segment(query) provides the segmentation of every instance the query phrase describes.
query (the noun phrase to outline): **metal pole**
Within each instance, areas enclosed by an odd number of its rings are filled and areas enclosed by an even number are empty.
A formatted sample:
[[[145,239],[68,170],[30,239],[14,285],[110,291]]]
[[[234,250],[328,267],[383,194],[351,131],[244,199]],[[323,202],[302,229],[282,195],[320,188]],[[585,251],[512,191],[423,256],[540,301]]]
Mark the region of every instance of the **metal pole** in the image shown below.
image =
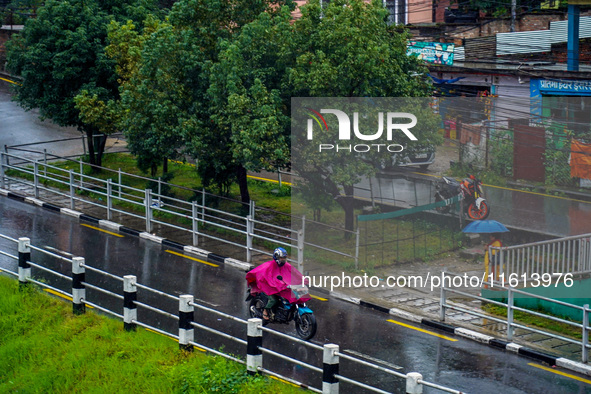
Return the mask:
[[[145,206],[146,212],[145,216],[146,220],[146,231],[151,233],[152,229],[152,222],[151,218],[152,212],[151,206],[152,204],[151,199],[152,201],[151,194],[151,189],[146,189],[145,192]]]
[[[4,145],[5,152],[6,156],[6,159],[7,165],[11,165],[9,163],[8,148],[7,145]]]
[[[47,177],[47,149],[44,149],[44,176]]]
[[[339,375],[339,345],[333,344],[325,344],[323,347],[323,366],[322,389],[322,394],[339,394],[339,379],[335,375]]]
[[[440,302],[439,300],[440,308],[440,321],[443,322],[445,321],[446,309],[445,305],[446,303],[445,281],[445,271],[446,270],[442,271],[442,281],[440,289]]]
[[[204,221],[205,219],[205,201],[206,203],[205,195],[205,191],[206,190],[202,189],[202,201],[201,220]]]
[[[192,207],[192,245],[197,247],[198,243],[198,212],[197,203],[193,200]]]
[[[137,295],[136,276],[132,275],[125,275],[124,278],[124,327],[125,331],[135,331],[137,326],[135,322],[137,319],[137,306],[134,301],[137,301]]]
[[[194,350],[192,343],[194,340],[194,330],[192,323],[194,320],[194,308],[191,304],[195,298],[191,295],[180,295],[179,300],[179,349],[191,352]]]
[[[302,273],[304,273],[303,260],[304,262],[304,233],[303,229],[298,231],[297,236],[297,262],[298,270]]]
[[[119,183],[118,190],[119,198],[121,198],[122,188],[122,177],[121,168],[119,168],[118,171],[118,185]]]
[[[84,187],[83,186],[83,163],[82,159],[79,160],[80,174],[80,188]]]
[[[73,170],[69,170],[69,181],[70,201],[70,209],[74,210],[75,208],[75,201],[74,197],[75,193],[74,184],[74,175]]]
[[[515,32],[515,28],[516,12],[516,0],[512,0],[511,3],[511,17],[510,32]]]
[[[158,180],[158,207],[161,207],[161,177],[159,177]]]
[[[83,284],[85,281],[85,270],[84,266],[85,260],[83,257],[72,257],[72,291],[73,313],[76,315],[85,314],[85,305],[84,301],[86,297],[85,290],[85,285]]]
[[[39,175],[38,160],[35,160],[34,165],[34,192],[35,198],[39,198]]]
[[[246,233],[247,231],[246,238],[246,251],[247,253],[246,260],[249,264],[252,260],[252,250],[253,244],[252,233],[253,223],[249,214],[246,219]]]
[[[360,236],[360,231],[359,226],[357,226],[356,235],[355,257],[355,269],[358,270],[359,254]]]
[[[373,191],[373,187],[371,175],[369,178],[370,196],[372,207],[372,209],[375,209],[375,203]]]
[[[585,304],[583,307],[583,315],[582,326],[583,324],[582,331],[583,329],[582,336],[582,362],[587,363],[588,359],[588,351],[587,344],[588,346],[589,328],[589,304]]]
[[[18,239],[18,268],[19,286],[21,287],[25,286],[29,283],[28,280],[31,276],[31,267],[28,263],[30,260],[30,238],[23,237]]]
[[[109,177],[107,180],[107,220],[111,220],[112,218],[112,185],[111,180]]]
[[[5,158],[8,159],[8,157],[2,152],[0,152],[0,188],[4,189],[5,187],[5,175],[4,162]]]
[[[421,381],[423,377],[420,373],[412,372],[411,372],[407,374],[406,381],[406,393],[409,394],[422,394],[423,392],[423,386],[420,381]]]
[[[514,294],[510,285],[508,288],[508,290],[507,323],[507,338],[508,340],[512,340],[514,331],[513,324],[513,315]]]
[[[567,39],[567,71],[579,71],[579,59],[580,55],[579,53],[580,21],[580,10],[579,5],[572,4],[568,4]]]
[[[252,318],[248,320],[247,327],[247,357],[246,361],[247,367],[247,372],[252,375],[259,373],[259,368],[262,368],[263,364],[262,355],[262,342],[263,338],[262,333],[262,320],[258,318]]]

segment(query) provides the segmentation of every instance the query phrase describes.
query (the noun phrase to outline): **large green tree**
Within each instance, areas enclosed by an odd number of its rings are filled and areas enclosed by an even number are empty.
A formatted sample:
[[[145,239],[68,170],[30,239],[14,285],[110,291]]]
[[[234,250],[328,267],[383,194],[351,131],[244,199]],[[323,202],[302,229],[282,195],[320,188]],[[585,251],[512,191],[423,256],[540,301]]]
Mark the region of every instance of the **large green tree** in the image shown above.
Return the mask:
[[[197,159],[199,172],[206,186],[211,184],[220,186],[223,191],[233,181],[237,180],[240,185],[242,200],[248,203],[249,197],[246,179],[246,169],[263,168],[252,164],[261,159],[251,155],[239,146],[233,145],[231,135],[225,130],[228,125],[220,108],[226,105],[213,101],[209,93],[211,73],[220,71],[215,66],[224,47],[240,33],[243,26],[251,22],[261,13],[274,14],[278,12],[277,2],[261,1],[215,0],[182,0],[175,3],[165,23],[138,45],[141,55],[128,82],[122,86],[121,114],[125,132],[132,147],[151,163],[158,155],[170,155],[181,150]],[[243,99],[234,98],[230,108],[225,112],[244,125],[246,120],[239,115],[246,114],[253,108]],[[259,132],[265,134],[272,126],[273,118],[266,121],[259,121]],[[268,99],[262,91],[258,96],[274,104],[273,98]],[[236,159],[236,150],[242,151],[241,159]]]
[[[124,19],[143,19],[147,11],[152,8],[152,2],[147,0],[126,1],[120,0],[77,0],[65,1],[49,0],[38,10],[36,18],[28,20],[22,33],[13,38],[7,45],[8,70],[23,77],[23,83],[16,88],[16,99],[24,109],[38,108],[41,116],[52,120],[62,126],[74,126],[87,135],[90,163],[100,165],[107,137],[95,138],[100,133],[98,124],[89,122],[80,116],[80,109],[76,107],[75,97],[83,91],[87,92],[88,96],[104,102],[119,95],[114,61],[107,57],[104,50],[107,37],[107,28],[111,20]]]
[[[287,166],[290,160],[289,143],[289,128],[290,120],[286,104],[287,94],[281,89],[287,68],[294,60],[285,43],[290,40],[291,30],[290,7],[284,7],[275,14],[263,13],[254,21],[244,26],[237,36],[222,43],[219,58],[210,68],[210,86],[208,92],[210,103],[209,111],[216,128],[216,141],[205,141],[226,147],[224,155],[228,159],[220,163],[226,166],[235,168],[240,182],[243,202],[248,194],[246,187],[246,171],[276,171]]]

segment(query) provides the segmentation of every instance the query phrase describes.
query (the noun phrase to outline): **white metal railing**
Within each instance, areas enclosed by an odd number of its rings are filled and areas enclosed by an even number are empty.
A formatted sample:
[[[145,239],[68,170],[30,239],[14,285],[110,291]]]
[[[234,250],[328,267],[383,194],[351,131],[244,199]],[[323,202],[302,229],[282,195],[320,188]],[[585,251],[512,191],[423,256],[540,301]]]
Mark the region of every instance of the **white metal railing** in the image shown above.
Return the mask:
[[[257,207],[253,200],[248,207],[237,201],[207,193],[203,190],[195,190],[164,182],[160,178],[157,180],[100,167],[101,171],[114,174],[106,180],[84,174],[84,170],[89,164],[68,159],[78,169],[64,169],[51,164],[46,158],[42,161],[28,159],[4,152],[0,152],[0,188],[6,189],[13,182],[26,185],[33,188],[33,196],[39,200],[42,192],[68,199],[70,209],[75,210],[78,205],[86,204],[104,209],[104,214],[107,220],[112,220],[114,214],[145,220],[145,232],[152,232],[155,224],[179,230],[190,235],[192,246],[199,246],[199,237],[216,240],[244,249],[246,253],[246,261],[250,263],[254,252],[266,254],[269,253],[256,245],[265,242],[296,249],[295,258],[299,270],[303,271],[304,251],[305,246],[328,251],[340,256],[358,261],[359,249],[357,241],[354,255],[305,241],[306,222],[315,226],[326,226],[325,231],[332,231],[333,227],[320,223]],[[273,224],[256,218],[258,212],[263,215],[269,212],[292,218],[293,223],[302,222],[299,230]],[[190,191],[199,198],[191,202],[164,195],[162,191],[164,187],[176,188]],[[248,208],[248,215],[242,215],[208,206],[207,198],[215,198],[233,204],[233,210]],[[148,182],[156,182],[158,191],[136,188],[125,183],[130,177]],[[221,231],[231,234],[234,240],[216,235]],[[186,226],[173,223],[184,219],[192,224]],[[7,177],[6,172],[10,170],[17,172],[19,176]],[[44,185],[51,182],[56,184],[62,188],[49,187]],[[217,230],[205,231],[204,226],[211,226]],[[93,198],[84,198],[82,194],[92,194]],[[359,231],[353,233],[358,239]],[[175,218],[167,221],[165,217]],[[18,165],[13,164],[18,159]]]
[[[488,254],[488,260],[494,270],[495,279],[501,277],[507,279],[511,277],[518,278],[521,286],[525,286],[528,281],[535,277],[540,277],[545,274],[553,275],[570,273],[574,275],[583,274],[591,272],[591,234],[585,234],[551,240],[506,247],[489,247]]]
[[[447,310],[453,310],[483,318],[507,325],[507,339],[511,341],[517,328],[543,335],[580,346],[582,351],[581,356],[582,361],[586,363],[588,359],[588,352],[591,347],[588,340],[591,327],[589,323],[590,312],[589,303],[581,306],[538,295],[517,289],[512,286],[505,286],[505,282],[493,281],[489,282],[483,280],[481,284],[495,289],[507,291],[507,302],[496,301],[450,287],[445,286],[446,281],[442,279],[440,290],[440,320],[445,321]],[[521,295],[559,305],[580,311],[581,323],[569,320],[521,307],[515,305],[515,294]],[[581,330],[582,338],[579,340],[552,332],[517,323],[514,318],[514,311],[518,311],[565,324]],[[460,296],[507,308],[507,317],[492,315],[479,311],[468,309],[448,302],[449,294],[456,294]],[[441,273],[450,277],[460,277],[463,275],[447,272]]]
[[[4,254],[18,261],[18,272],[2,271],[18,277],[20,284],[25,285],[30,282],[72,298],[75,312],[82,313],[86,311],[79,305],[88,305],[123,320],[127,331],[135,330],[135,326],[144,327],[178,340],[180,347],[193,346],[242,364],[246,364],[248,370],[275,376],[319,393],[338,394],[338,380],[376,392],[390,393],[381,389],[371,386],[371,382],[363,382],[337,374],[339,357],[360,366],[368,367],[404,379],[407,393],[416,394],[423,392],[423,385],[447,392],[459,393],[459,391],[423,380],[421,374],[414,372],[404,374],[339,352],[339,346],[334,344],[320,346],[262,326],[262,319],[251,319],[247,320],[195,303],[192,295],[174,296],[138,283],[136,277],[132,275],[121,277],[108,273],[109,277],[123,281],[123,296],[100,288],[98,284],[90,285],[84,278],[85,269],[90,268],[82,257],[64,258],[42,248],[33,246],[29,238],[14,239],[0,234],[0,238],[15,242],[18,249],[18,257],[6,252]],[[263,330],[281,338],[311,347],[324,352],[322,368],[275,351],[263,347],[262,342]],[[60,262],[67,261],[71,263],[70,275],[43,266],[43,271],[60,277],[70,279],[72,283],[71,293],[34,279],[30,267],[41,268],[40,264],[32,263],[31,249],[52,258],[59,258]],[[317,389],[262,367],[262,357],[263,353],[306,368],[316,373],[321,373],[323,381],[322,389]],[[246,361],[242,359],[194,341],[192,332],[193,326],[248,347]],[[238,323],[247,329],[248,334],[246,340],[194,321],[193,312],[194,307]],[[137,306],[179,322],[179,331],[178,335],[161,328],[155,327],[148,322],[137,319]],[[179,309],[177,314],[162,309],[137,300],[137,288],[142,288],[157,296],[164,296],[168,299],[178,300]],[[86,299],[85,286],[100,290],[96,295],[106,295],[124,300],[124,313],[120,314],[100,304],[104,301],[103,297],[92,302]],[[107,273],[100,269],[92,268],[95,273]],[[56,264],[63,269],[64,264]],[[287,350],[291,346],[281,346]]]

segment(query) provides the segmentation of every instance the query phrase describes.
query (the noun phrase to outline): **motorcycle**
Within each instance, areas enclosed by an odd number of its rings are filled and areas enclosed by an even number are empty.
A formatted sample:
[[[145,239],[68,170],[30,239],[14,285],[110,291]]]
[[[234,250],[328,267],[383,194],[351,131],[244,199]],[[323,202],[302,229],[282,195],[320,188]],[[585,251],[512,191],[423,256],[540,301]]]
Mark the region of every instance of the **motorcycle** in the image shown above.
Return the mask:
[[[253,295],[248,288],[248,295],[245,301],[249,302],[249,311],[251,318],[259,318],[263,320],[263,326],[271,323],[288,324],[294,320],[298,336],[304,340],[309,340],[314,336],[317,330],[317,322],[312,310],[308,307],[303,299],[310,299],[308,287],[304,285],[288,285],[292,295],[290,300],[278,295],[278,301],[271,310],[271,315],[268,321],[263,319],[263,312],[268,300],[268,295],[263,292]],[[283,282],[281,275],[276,277]]]
[[[477,220],[483,220],[487,218],[490,212],[488,204],[483,196],[482,182],[472,175],[468,175],[468,177],[459,182],[452,178],[443,176],[441,181],[437,183],[436,187],[435,198],[436,202],[446,200],[461,194],[464,201],[464,209],[470,219]],[[437,208],[437,210],[444,213],[448,213],[452,207],[446,206]]]

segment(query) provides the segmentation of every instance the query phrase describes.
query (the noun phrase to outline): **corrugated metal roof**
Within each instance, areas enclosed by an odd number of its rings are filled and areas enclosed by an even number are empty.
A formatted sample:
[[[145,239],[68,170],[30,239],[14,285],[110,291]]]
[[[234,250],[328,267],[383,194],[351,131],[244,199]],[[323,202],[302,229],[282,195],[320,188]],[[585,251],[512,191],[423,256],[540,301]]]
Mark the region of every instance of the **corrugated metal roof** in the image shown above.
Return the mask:
[[[552,43],[559,43],[567,41],[568,33],[568,21],[556,21],[550,23],[550,29],[552,33]],[[581,17],[579,21],[579,38],[587,38],[591,37],[591,17]]]
[[[496,55],[504,55],[524,53],[551,52],[551,44],[567,42],[567,35],[568,21],[557,21],[550,23],[550,29],[533,31],[505,33],[500,33],[496,35],[497,39]],[[581,17],[579,23],[579,34],[580,38],[587,38],[591,37],[591,17]]]
[[[497,34],[496,55],[504,55],[524,53],[545,52],[551,52],[551,30],[541,30],[539,31],[516,32],[510,33],[501,33]]]
[[[462,47],[456,46],[454,49],[454,61],[461,61],[465,60],[465,56],[464,47]]]

